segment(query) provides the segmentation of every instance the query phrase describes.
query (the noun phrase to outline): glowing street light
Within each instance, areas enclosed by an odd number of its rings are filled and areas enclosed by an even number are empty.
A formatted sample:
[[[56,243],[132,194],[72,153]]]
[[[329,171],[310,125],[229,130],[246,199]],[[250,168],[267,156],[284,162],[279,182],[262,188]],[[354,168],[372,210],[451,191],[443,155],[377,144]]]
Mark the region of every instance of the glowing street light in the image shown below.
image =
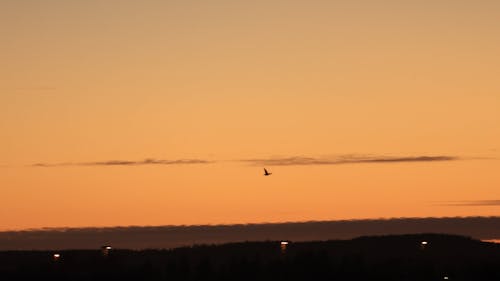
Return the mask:
[[[426,248],[427,247],[429,243],[427,241],[423,241],[419,244],[421,244],[421,248],[422,250]]]
[[[61,255],[59,253],[55,253],[54,255],[53,253],[53,260],[57,262],[58,261],[61,259]]]
[[[289,243],[288,241],[282,241],[280,242],[281,252],[284,254],[286,251],[287,247]]]
[[[105,257],[109,256],[109,254],[112,249],[112,247],[107,245],[106,246],[102,246],[101,248],[102,252],[102,255]]]

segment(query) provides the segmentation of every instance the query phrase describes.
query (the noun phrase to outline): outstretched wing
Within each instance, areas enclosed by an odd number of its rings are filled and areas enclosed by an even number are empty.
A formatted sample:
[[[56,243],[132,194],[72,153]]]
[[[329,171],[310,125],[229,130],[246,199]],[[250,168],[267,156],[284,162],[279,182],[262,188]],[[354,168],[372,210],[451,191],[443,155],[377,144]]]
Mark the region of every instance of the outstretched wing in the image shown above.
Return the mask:
[[[269,174],[267,170],[267,169],[264,168],[264,172],[266,176],[267,175]]]

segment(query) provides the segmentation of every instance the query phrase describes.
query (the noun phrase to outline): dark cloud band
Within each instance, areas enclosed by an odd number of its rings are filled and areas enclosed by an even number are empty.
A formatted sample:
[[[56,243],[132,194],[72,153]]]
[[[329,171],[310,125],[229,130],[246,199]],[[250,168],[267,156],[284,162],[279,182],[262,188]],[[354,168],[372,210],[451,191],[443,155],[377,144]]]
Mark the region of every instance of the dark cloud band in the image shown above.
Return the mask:
[[[395,235],[413,233],[445,233],[473,237],[477,239],[500,239],[500,217],[458,217],[456,218],[404,218],[361,220],[322,221],[256,224],[179,226],[122,227],[98,228],[70,228],[0,232],[0,251],[7,250],[34,249],[43,250],[66,249],[94,249],[104,241],[118,248],[131,249],[171,248],[199,244],[214,244],[245,241],[264,241],[286,239],[294,241],[308,241],[336,239],[350,239],[361,236],[386,235]]]

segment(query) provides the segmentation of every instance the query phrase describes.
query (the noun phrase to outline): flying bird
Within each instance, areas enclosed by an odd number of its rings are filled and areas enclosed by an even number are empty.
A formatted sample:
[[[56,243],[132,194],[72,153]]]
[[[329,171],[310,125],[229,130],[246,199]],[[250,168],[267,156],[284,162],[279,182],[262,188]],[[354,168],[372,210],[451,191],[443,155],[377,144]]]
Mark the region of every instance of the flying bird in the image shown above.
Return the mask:
[[[271,172],[270,174],[267,170],[267,169],[264,168],[264,176],[268,176],[273,174]]]

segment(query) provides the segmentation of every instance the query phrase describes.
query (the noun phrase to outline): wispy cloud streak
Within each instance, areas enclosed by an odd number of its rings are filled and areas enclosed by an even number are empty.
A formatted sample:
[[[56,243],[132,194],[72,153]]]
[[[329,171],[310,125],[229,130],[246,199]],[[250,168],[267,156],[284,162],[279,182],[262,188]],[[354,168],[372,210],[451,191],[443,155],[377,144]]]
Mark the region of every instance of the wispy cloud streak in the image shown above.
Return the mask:
[[[351,164],[374,163],[389,163],[412,162],[427,162],[450,161],[458,160],[460,158],[453,156],[368,156],[346,155],[341,156],[317,158],[313,157],[302,157],[298,156],[294,157],[272,158],[266,159],[244,159],[240,161],[256,165],[281,166],[315,165],[330,165]]]
[[[176,165],[199,164],[209,164],[214,162],[200,159],[177,159],[173,160],[159,159],[145,159],[140,161],[118,160],[114,160],[91,162],[67,163],[37,163],[30,166],[35,167],[51,167],[74,166],[128,166],[151,165]]]
[[[438,205],[445,206],[500,206],[500,200],[471,200],[467,201],[452,201],[441,204]]]
[[[459,160],[460,158],[453,156],[371,156],[349,155],[343,155],[332,157],[304,157],[300,156],[288,157],[282,157],[262,159],[247,159],[237,160],[237,162],[242,162],[254,165],[279,166],[332,165],[349,164],[376,163],[392,163],[415,162],[427,162],[450,161]],[[130,160],[113,160],[89,162],[74,162],[52,163],[36,163],[29,166],[34,167],[52,167],[75,166],[129,166],[152,165],[176,165],[199,164],[208,164],[216,162],[214,161],[199,159],[176,159],[172,160],[166,159],[151,159],[153,158],[136,161]]]

